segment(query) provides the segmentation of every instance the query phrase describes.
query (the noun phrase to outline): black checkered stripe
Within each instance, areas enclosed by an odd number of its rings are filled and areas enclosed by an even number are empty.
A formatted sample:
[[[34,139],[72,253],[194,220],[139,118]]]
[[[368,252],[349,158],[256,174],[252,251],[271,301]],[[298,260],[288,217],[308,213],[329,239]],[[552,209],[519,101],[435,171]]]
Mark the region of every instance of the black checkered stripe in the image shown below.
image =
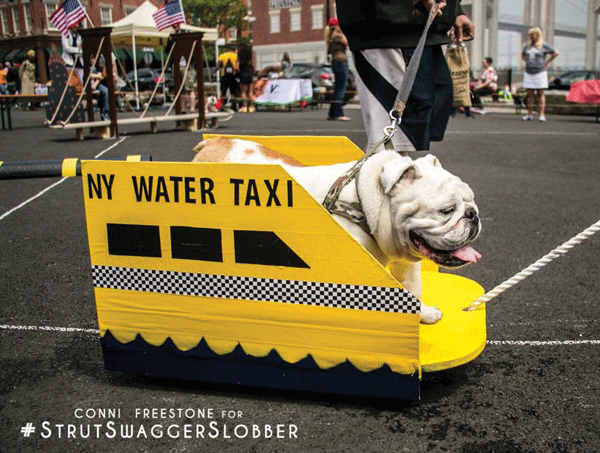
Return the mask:
[[[295,304],[387,312],[416,314],[420,313],[420,301],[407,291],[401,288],[336,284],[306,281],[283,280],[154,270],[106,266],[93,266],[94,287],[103,288],[219,298],[278,302]]]

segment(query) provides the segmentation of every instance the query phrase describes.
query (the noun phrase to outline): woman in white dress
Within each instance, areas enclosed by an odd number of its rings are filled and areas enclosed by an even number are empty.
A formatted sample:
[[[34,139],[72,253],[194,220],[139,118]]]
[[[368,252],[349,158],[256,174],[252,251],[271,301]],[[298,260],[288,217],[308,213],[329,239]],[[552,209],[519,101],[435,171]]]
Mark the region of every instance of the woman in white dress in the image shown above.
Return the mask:
[[[541,28],[535,27],[529,30],[529,36],[530,42],[523,48],[522,57],[525,62],[525,70],[523,82],[523,88],[527,89],[527,114],[522,119],[528,121],[532,120],[533,110],[534,92],[537,92],[537,96],[540,113],[539,120],[546,121],[545,113],[546,103],[545,91],[548,87],[548,76],[546,68],[549,63],[556,58],[559,54],[553,47],[544,42]]]

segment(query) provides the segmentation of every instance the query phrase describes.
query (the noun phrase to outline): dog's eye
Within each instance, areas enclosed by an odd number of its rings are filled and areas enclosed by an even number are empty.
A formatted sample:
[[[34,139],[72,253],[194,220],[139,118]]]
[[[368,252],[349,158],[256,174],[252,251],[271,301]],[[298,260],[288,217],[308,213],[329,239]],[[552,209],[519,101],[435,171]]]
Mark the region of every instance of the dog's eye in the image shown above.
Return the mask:
[[[450,207],[440,210],[440,213],[444,215],[448,215],[452,214],[455,210],[455,208],[453,207]]]

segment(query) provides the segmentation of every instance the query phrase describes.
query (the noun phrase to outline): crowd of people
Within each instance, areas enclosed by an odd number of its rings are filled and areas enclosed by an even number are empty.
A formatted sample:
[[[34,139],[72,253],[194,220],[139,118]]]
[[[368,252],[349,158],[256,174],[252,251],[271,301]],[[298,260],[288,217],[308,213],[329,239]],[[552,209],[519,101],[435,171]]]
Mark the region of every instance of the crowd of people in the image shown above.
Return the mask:
[[[36,55],[34,50],[29,50],[24,60],[19,63],[8,61],[4,63],[0,62],[0,94],[4,95],[13,94],[18,94],[31,95],[35,94],[36,78]],[[25,102],[22,107],[27,110],[37,110],[37,105],[31,102]]]
[[[337,0],[339,17],[330,19],[324,31],[324,43],[334,76],[334,87],[327,120],[347,121],[351,119],[344,114],[344,101],[349,73],[349,55],[353,57],[358,92],[362,114],[369,145],[375,144],[383,127],[389,124],[389,114],[405,76],[406,70],[424,26],[426,16],[433,3],[429,0],[387,0],[377,13],[359,8],[360,0]],[[393,137],[394,149],[403,152],[429,149],[431,141],[442,140],[449,117],[458,106],[452,104],[452,80],[444,56],[444,46],[449,43],[467,41],[474,38],[474,25],[463,11],[459,0],[446,0],[441,7],[427,36],[423,53],[399,129],[400,133]],[[218,58],[220,109],[230,108],[243,113],[255,112],[255,81],[261,78],[286,77],[292,66],[290,55],[286,52],[278,64],[265,67],[259,71],[255,68],[252,48],[249,44],[230,44]],[[536,96],[539,109],[539,121],[545,121],[545,91],[548,87],[547,65],[558,56],[558,52],[543,40],[542,31],[536,27],[529,31],[530,42],[521,50],[525,66],[523,86],[527,91],[527,113],[522,120],[531,120]],[[0,94],[33,94],[36,81],[36,52],[31,50],[20,65],[9,62],[0,63]],[[498,74],[490,57],[485,57],[478,77],[470,85],[472,105],[461,108],[468,118],[474,118],[473,113],[485,113],[481,98],[498,92]],[[73,70],[81,88],[85,63],[82,58],[81,39],[76,26],[62,37],[63,59],[68,70]],[[90,61],[92,87],[99,92],[99,107],[103,118],[108,118],[108,95],[105,68],[101,61]],[[36,108],[27,104],[24,108]]]
[[[20,64],[13,62],[7,61],[3,63],[0,61],[0,94],[15,94],[21,91],[21,83],[19,75],[19,70]]]

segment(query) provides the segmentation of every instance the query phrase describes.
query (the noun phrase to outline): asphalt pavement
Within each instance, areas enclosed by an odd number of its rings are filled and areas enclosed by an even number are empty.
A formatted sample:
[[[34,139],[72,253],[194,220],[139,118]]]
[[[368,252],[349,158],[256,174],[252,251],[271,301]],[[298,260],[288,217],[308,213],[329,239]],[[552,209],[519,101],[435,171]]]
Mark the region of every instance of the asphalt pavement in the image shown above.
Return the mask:
[[[420,402],[414,403],[268,390],[124,375],[105,371],[98,335],[80,179],[46,178],[0,181],[0,396],[0,452],[311,452],[592,453],[600,451],[600,259],[600,233],[593,235],[487,304],[488,344],[480,356],[465,365],[422,376]],[[525,122],[515,113],[490,113],[469,121],[463,114],[451,119],[444,142],[434,143],[430,152],[439,158],[443,166],[473,187],[484,228],[474,247],[484,256],[479,263],[456,271],[490,290],[600,220],[600,125],[593,117],[549,116],[547,122]],[[120,140],[76,140],[74,131],[52,131],[43,126],[43,112],[13,111],[13,131],[0,131],[0,161],[49,160],[73,157],[88,159],[150,153],[155,161],[190,161],[201,132],[178,132],[165,124],[153,135],[145,125],[122,127]],[[351,122],[326,121],[327,110],[260,111],[252,114],[237,114],[219,125],[217,133],[255,135],[345,135],[362,148],[366,140],[359,109],[346,109]],[[259,427],[240,439],[231,432],[199,437],[170,425],[207,424],[214,420]],[[136,426],[133,432],[106,430],[109,420],[123,426]],[[278,438],[276,427],[279,423],[297,429]]]

